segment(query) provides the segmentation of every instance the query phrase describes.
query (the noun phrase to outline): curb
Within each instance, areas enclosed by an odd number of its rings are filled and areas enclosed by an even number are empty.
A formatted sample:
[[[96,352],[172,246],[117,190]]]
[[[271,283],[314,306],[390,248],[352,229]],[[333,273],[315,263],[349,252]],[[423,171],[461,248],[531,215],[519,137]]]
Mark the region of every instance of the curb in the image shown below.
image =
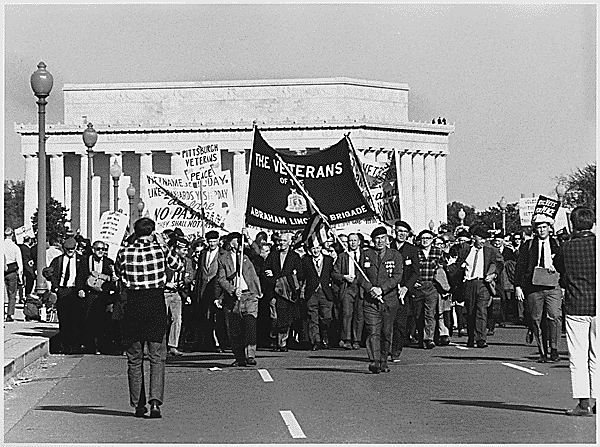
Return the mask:
[[[41,341],[24,340],[24,342],[31,341],[30,346],[27,347],[23,353],[14,358],[5,358],[4,373],[4,380],[5,382],[16,376],[27,367],[39,359],[49,354],[50,339],[46,339]]]

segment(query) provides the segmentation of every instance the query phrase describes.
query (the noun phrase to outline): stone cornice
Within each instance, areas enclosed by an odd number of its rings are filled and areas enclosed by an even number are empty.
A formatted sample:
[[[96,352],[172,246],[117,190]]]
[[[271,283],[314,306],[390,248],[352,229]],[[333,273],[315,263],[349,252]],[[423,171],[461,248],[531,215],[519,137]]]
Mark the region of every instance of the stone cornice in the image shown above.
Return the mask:
[[[380,130],[394,132],[423,134],[447,136],[455,131],[455,125],[442,125],[412,121],[399,124],[350,120],[325,120],[321,122],[309,121],[260,122],[256,124],[261,131],[300,130],[337,130],[341,129],[354,130]],[[179,133],[234,132],[247,132],[252,131],[252,124],[247,122],[230,123],[193,123],[162,126],[130,125],[121,125],[94,127],[99,134],[116,134]],[[63,124],[52,124],[46,126],[46,135],[66,135],[81,134],[85,128],[85,125],[75,126]],[[30,135],[38,135],[38,126],[34,124],[14,124],[14,130],[23,136]]]
[[[63,91],[123,90],[168,89],[203,88],[261,87],[268,86],[302,86],[343,85],[348,85],[389,89],[409,91],[409,85],[405,83],[399,83],[358,79],[345,77],[337,77],[333,78],[321,78],[281,79],[253,80],[202,81],[180,82],[161,82],[127,83],[83,84],[64,84]]]

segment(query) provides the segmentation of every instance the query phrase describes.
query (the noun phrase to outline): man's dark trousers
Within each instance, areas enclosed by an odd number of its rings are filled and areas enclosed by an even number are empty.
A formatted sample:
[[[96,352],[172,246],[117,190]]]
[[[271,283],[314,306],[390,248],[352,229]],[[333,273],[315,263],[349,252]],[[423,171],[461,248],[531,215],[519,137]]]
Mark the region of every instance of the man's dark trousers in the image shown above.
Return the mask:
[[[371,298],[364,300],[364,318],[367,332],[366,345],[368,357],[371,362],[380,363],[385,366],[387,363],[388,354],[391,346],[393,331],[393,325],[399,305],[399,299],[395,298],[381,303]]]
[[[323,289],[319,287],[319,289],[312,294],[307,301],[309,339],[312,344],[316,344],[322,341],[327,344],[329,343],[329,329],[332,319],[332,311],[333,303],[327,299]]]
[[[404,298],[404,305],[400,301],[393,325],[393,334],[391,352],[392,358],[399,358],[403,348],[403,346],[409,342],[409,335],[407,326],[407,322],[411,300],[408,291]]]
[[[62,344],[62,350],[66,353],[72,353],[79,350],[83,341],[82,321],[84,316],[83,299],[79,298],[77,288],[73,287],[58,287],[57,294],[57,300],[56,305],[59,322],[59,331]]]
[[[344,341],[360,343],[362,338],[362,332],[364,323],[363,306],[362,300],[359,296],[359,291],[358,286],[351,284],[347,286],[342,302],[343,318],[341,338]]]
[[[467,320],[468,342],[473,342],[486,341],[487,329],[487,309],[490,298],[490,294],[486,285],[482,279],[475,279],[466,281],[463,288],[464,292],[465,304],[467,312]]]

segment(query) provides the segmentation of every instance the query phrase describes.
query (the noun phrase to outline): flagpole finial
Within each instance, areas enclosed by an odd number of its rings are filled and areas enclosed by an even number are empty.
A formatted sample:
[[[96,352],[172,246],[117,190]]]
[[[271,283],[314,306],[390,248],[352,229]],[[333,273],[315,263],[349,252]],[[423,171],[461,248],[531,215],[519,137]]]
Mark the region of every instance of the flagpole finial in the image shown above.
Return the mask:
[[[257,127],[257,121],[255,118],[252,122],[253,127]]]

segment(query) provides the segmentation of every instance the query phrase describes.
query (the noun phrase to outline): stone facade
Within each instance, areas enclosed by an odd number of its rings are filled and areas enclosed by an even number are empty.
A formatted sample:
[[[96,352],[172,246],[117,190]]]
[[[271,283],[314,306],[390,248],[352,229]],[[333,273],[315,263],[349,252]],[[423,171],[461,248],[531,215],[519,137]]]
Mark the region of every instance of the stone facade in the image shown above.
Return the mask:
[[[373,160],[395,159],[399,178],[402,217],[418,231],[433,221],[436,225],[446,221],[446,163],[449,135],[454,132],[454,126],[412,122],[408,120],[408,85],[343,78],[252,81],[64,85],[65,123],[47,125],[46,151],[49,157],[51,194],[69,209],[73,228],[86,232],[88,169],[88,159],[81,135],[87,123],[92,122],[99,136],[94,149],[92,199],[94,221],[113,204],[113,183],[108,168],[116,160],[124,170],[119,182],[118,206],[128,212],[129,200],[125,191],[130,183],[136,188],[135,205],[140,201],[141,178],[145,172],[183,174],[180,151],[202,145],[218,143],[224,169],[232,169],[234,201],[235,207],[243,207],[246,201],[248,160],[252,144],[252,122],[256,121],[264,137],[273,147],[302,153],[307,150],[332,146],[348,132],[355,147]],[[37,125],[14,125],[21,138],[21,153],[26,158],[25,215],[28,220],[37,207]]]

